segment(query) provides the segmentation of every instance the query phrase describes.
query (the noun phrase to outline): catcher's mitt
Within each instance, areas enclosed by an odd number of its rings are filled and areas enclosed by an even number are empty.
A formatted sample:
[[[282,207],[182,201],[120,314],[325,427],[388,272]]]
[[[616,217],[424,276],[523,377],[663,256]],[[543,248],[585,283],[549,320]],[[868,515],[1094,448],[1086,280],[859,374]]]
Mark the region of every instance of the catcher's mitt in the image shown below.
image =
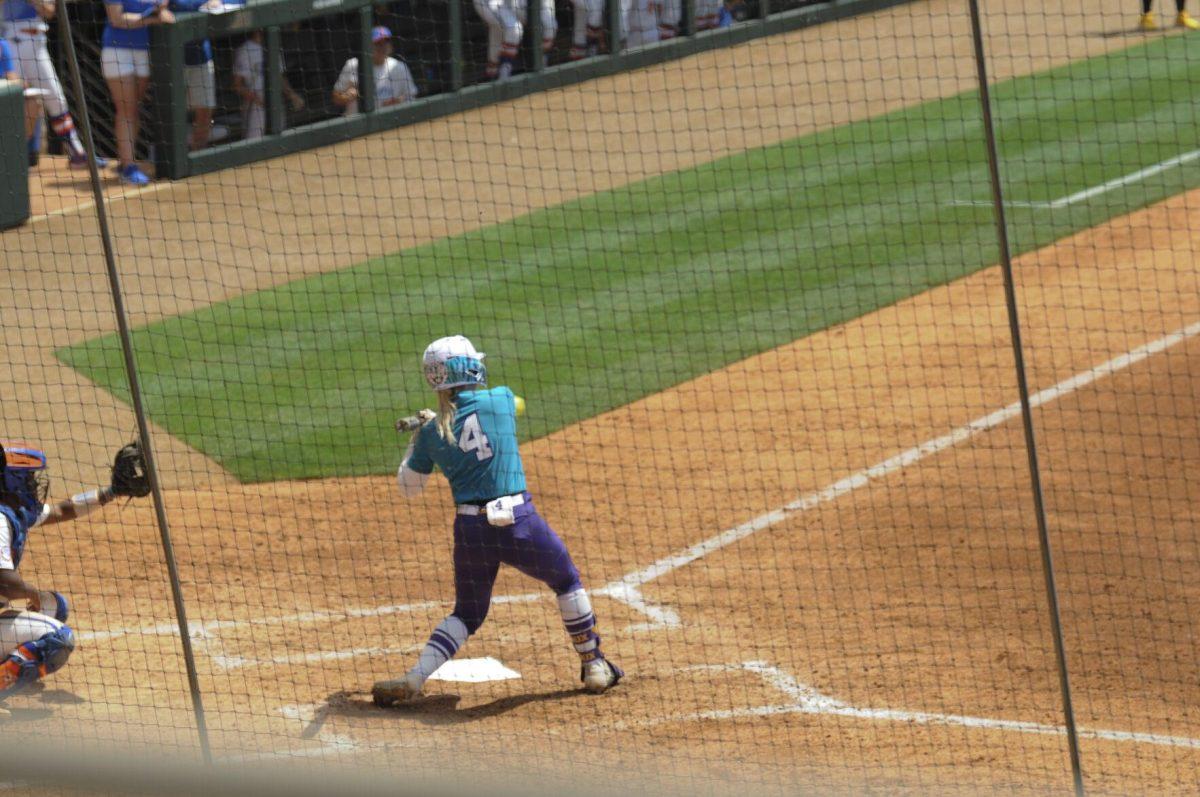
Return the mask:
[[[113,461],[111,486],[114,494],[118,496],[143,497],[150,493],[151,489],[144,456],[138,441],[123,446],[117,453]]]

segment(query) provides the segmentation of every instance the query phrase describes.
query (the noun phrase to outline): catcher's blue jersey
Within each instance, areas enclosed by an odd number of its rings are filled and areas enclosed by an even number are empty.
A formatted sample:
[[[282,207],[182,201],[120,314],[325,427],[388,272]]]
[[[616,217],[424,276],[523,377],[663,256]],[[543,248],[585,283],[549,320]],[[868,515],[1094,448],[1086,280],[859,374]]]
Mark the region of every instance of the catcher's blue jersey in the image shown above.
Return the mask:
[[[48,513],[48,509],[43,506],[40,514],[31,507],[23,506],[18,509],[13,509],[6,504],[0,504],[0,522],[7,521],[8,530],[0,529],[0,560],[11,560],[13,569],[19,567],[29,530],[40,523]]]
[[[466,390],[457,395],[452,440],[443,440],[435,422],[426,423],[417,433],[413,451],[407,462],[409,468],[418,473],[430,474],[436,464],[443,472],[449,481],[455,503],[475,503],[526,491],[526,482],[517,442],[514,394],[508,387],[497,387],[486,390]]]

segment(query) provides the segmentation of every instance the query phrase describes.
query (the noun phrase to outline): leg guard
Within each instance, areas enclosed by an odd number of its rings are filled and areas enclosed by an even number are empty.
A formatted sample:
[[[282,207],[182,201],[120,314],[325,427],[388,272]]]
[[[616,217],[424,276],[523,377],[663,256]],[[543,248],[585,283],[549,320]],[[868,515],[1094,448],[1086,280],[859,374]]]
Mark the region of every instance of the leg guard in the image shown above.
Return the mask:
[[[563,623],[582,662],[586,663],[602,656],[600,652],[600,637],[596,630],[596,620],[586,590],[581,588],[559,595],[557,599]]]
[[[74,131],[74,124],[70,113],[63,113],[50,119],[50,124],[52,132],[60,138],[64,138]]]
[[[29,686],[41,677],[40,669],[36,659],[36,651],[32,649],[32,643],[27,643],[14,650],[0,665],[0,700]]]
[[[63,141],[74,159],[86,158],[86,154],[76,132],[73,120],[69,112],[65,112],[50,119],[50,127],[53,135]]]
[[[19,645],[0,665],[0,698],[19,691],[27,687],[39,678],[57,671],[65,666],[75,646],[74,634],[68,626],[62,626],[36,640]]]

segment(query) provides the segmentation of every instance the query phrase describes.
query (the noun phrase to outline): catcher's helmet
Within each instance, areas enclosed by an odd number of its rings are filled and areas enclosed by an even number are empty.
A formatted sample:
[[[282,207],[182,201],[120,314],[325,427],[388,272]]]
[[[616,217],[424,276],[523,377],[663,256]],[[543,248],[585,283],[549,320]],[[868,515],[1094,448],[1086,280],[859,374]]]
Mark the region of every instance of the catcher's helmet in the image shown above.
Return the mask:
[[[0,444],[0,466],[3,472],[2,484],[0,489],[16,497],[24,508],[39,512],[48,494],[48,479],[45,473],[47,459],[44,453],[36,449],[10,444]]]
[[[464,336],[456,335],[438,339],[429,345],[425,350],[422,361],[423,372],[426,380],[435,391],[440,391],[460,387],[476,385],[483,386],[487,381],[487,371],[482,361],[486,354],[477,351],[471,342]]]

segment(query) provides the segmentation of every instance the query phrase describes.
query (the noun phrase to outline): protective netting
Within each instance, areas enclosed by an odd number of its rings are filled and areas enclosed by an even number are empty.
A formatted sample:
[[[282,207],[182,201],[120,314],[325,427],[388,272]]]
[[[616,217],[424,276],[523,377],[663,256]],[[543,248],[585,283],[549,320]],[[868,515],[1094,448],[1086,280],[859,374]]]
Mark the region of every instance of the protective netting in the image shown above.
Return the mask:
[[[968,792],[1069,790],[1072,774],[1003,279],[969,10],[966,0],[816,4],[765,2],[260,2],[236,6],[70,3],[58,9],[3,0],[18,86],[0,85],[0,219],[14,221],[2,236],[3,430],[11,476],[46,455],[52,503],[110,484],[113,455],[139,432],[89,173],[71,134],[88,107],[120,282],[204,711],[194,712],[154,498],[78,497],[68,511],[102,501],[85,518],[31,529],[16,509],[0,523],[0,590],[15,606],[1,616],[0,732],[201,757],[201,735],[217,763],[265,759],[452,785],[465,770],[543,789]],[[1197,388],[1189,363],[1200,321],[1191,216],[1197,161],[1191,18],[1169,10],[1003,0],[981,8],[1004,209],[1085,785],[1097,793],[1190,792],[1200,758],[1195,705]],[[28,587],[65,594],[76,647],[64,667],[58,627],[18,612]],[[69,14],[84,96],[75,92],[60,15]],[[395,425],[425,407],[443,414],[414,432]],[[7,482],[0,501],[17,508],[22,494]]]

